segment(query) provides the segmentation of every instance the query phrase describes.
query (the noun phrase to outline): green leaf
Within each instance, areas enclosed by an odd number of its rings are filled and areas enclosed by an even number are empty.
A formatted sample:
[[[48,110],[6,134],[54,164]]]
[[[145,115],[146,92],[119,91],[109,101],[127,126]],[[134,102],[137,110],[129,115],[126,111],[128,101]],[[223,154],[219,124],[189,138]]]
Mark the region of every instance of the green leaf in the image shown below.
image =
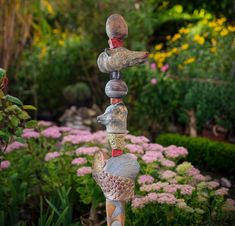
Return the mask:
[[[35,120],[31,120],[27,122],[26,122],[25,126],[28,128],[35,128],[37,126],[38,122]]]
[[[2,99],[4,97],[4,93],[0,88],[0,99]]]
[[[21,108],[14,104],[9,106],[4,110],[7,112],[13,111],[18,112],[22,112]]]
[[[4,99],[11,102],[16,104],[19,105],[23,105],[22,101],[16,97],[9,95],[7,95],[2,98]]]
[[[22,108],[26,110],[32,110],[36,111],[38,109],[32,105],[23,105]]]
[[[18,115],[20,119],[25,120],[30,119],[31,118],[27,112],[25,111],[23,111]]]
[[[13,127],[17,127],[18,126],[20,122],[18,118],[15,116],[13,116],[10,121],[10,122]]]

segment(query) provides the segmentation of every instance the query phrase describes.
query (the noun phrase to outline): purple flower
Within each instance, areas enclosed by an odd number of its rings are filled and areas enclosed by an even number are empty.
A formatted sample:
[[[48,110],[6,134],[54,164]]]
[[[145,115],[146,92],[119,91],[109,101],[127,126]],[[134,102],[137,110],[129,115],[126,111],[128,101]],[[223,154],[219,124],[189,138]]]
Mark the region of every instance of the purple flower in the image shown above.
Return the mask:
[[[82,157],[77,158],[73,159],[71,163],[74,165],[81,165],[87,163],[87,159]]]
[[[51,126],[53,127],[49,127],[41,132],[42,135],[47,138],[51,138],[56,139],[61,137],[61,134],[59,128],[56,126]]]
[[[138,183],[141,184],[149,184],[153,183],[154,179],[151,175],[141,175],[138,180]]]
[[[26,146],[26,144],[21,143],[17,141],[15,141],[13,142],[7,146],[6,151],[6,153],[9,153],[15,150],[25,148]]]
[[[49,161],[58,157],[61,155],[59,152],[50,152],[48,153],[47,153],[44,159],[46,160],[44,161]]]
[[[87,174],[90,174],[92,171],[91,167],[82,167],[78,169],[77,172],[77,176],[80,176],[78,177],[83,176]]]
[[[157,83],[157,79],[156,78],[152,78],[150,82],[152,85],[156,85]]]
[[[161,67],[161,71],[164,72],[166,72],[169,68],[169,64],[165,64],[165,65]]]
[[[3,170],[9,168],[10,164],[11,163],[7,160],[3,160],[5,161],[1,161],[0,164],[0,170]]]

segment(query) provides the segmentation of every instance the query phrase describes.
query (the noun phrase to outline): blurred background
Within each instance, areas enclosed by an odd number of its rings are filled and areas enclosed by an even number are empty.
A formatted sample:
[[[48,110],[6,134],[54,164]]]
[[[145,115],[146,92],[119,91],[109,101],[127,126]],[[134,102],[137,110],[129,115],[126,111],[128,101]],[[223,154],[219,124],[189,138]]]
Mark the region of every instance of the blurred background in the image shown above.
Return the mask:
[[[148,63],[139,67],[128,69],[123,72],[125,80],[129,87],[129,93],[125,99],[129,112],[129,130],[135,134],[143,134],[153,139],[161,132],[177,132],[194,136],[201,135],[216,139],[234,142],[235,123],[234,78],[235,74],[234,21],[235,3],[231,0],[178,1],[174,0],[169,1],[155,0],[139,1],[135,0],[125,1],[117,1],[43,0],[29,1],[25,0],[1,0],[0,43],[0,67],[7,70],[10,82],[9,92],[19,97],[24,102],[34,105],[38,109],[34,116],[38,119],[75,123],[77,114],[83,118],[88,114],[92,116],[101,111],[108,105],[108,99],[104,93],[104,86],[108,79],[107,75],[100,73],[96,64],[96,60],[99,53],[108,46],[105,25],[106,18],[113,13],[121,13],[129,24],[129,36],[126,40],[125,47],[134,50],[148,50],[150,54]],[[97,129],[93,121],[84,119],[76,125],[84,124],[93,129]],[[61,117],[67,111],[71,118]]]

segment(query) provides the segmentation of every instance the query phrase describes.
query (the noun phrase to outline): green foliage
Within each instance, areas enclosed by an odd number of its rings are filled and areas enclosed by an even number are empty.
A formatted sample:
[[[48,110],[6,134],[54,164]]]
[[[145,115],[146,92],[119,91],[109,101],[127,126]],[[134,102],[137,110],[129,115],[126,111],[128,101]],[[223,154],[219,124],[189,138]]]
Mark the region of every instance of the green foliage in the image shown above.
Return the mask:
[[[206,168],[211,171],[216,171],[224,173],[228,175],[233,175],[235,172],[234,162],[235,160],[235,145],[221,142],[217,142],[204,138],[196,137],[198,138],[193,138],[181,135],[175,134],[162,134],[157,138],[157,142],[165,146],[174,144],[172,145],[182,146],[188,149],[189,153],[188,160],[195,164]]]
[[[86,101],[91,98],[91,92],[89,86],[85,83],[80,82],[73,85],[66,86],[63,90],[63,94],[68,103],[71,104],[75,105],[80,103]]]
[[[4,93],[4,89],[6,88],[7,83],[3,82],[8,80],[5,74],[5,70],[4,70],[0,68],[0,129],[1,127],[0,134],[0,147],[1,153],[0,151],[1,157],[4,153],[5,149],[6,149],[8,144],[14,139],[20,139],[21,133],[26,121],[30,119],[30,116],[26,110],[35,110],[37,109],[32,106],[28,105],[23,105],[22,101],[16,97]]]

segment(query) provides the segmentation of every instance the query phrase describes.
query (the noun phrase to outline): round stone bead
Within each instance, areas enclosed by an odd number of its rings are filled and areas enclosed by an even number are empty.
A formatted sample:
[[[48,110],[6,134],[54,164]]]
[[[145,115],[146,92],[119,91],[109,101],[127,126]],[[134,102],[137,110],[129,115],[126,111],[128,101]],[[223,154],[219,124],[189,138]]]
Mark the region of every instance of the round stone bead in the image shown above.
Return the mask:
[[[108,97],[113,98],[122,98],[127,95],[128,91],[128,88],[126,84],[123,80],[115,79],[110,80],[106,85],[105,88],[105,92]]]

